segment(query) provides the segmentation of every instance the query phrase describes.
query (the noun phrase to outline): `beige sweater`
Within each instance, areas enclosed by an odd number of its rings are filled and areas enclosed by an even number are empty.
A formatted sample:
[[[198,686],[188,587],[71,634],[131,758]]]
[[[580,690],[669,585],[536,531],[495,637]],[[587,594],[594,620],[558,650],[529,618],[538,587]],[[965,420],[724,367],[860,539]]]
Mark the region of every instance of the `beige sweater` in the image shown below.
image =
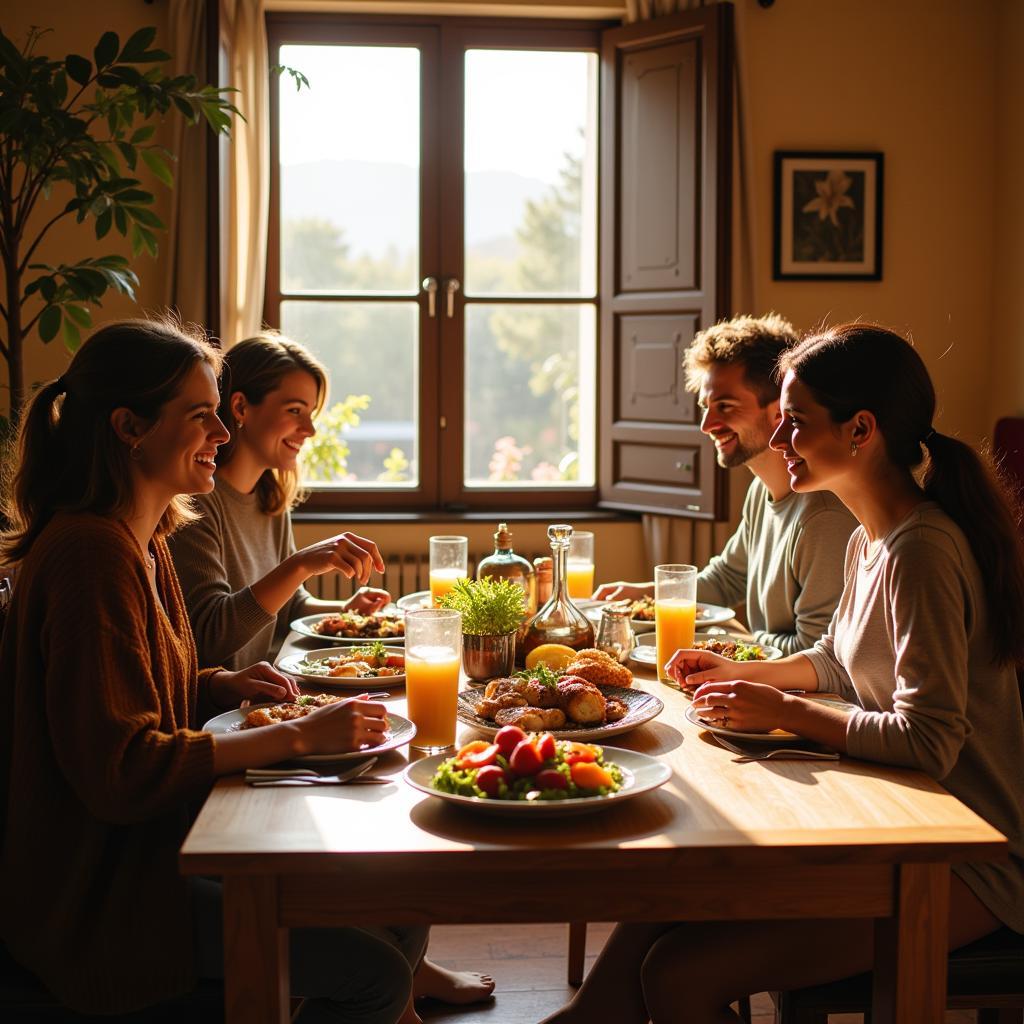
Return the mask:
[[[304,615],[311,596],[302,586],[276,616],[265,611],[252,594],[251,586],[295,552],[289,513],[269,516],[260,510],[256,494],[243,494],[223,480],[218,480],[214,491],[194,496],[203,518],[171,537],[170,546],[190,617],[201,664],[221,664],[234,670],[275,657],[293,619]]]
[[[138,544],[122,522],[87,514],[60,514],[42,531],[21,566],[0,649],[0,793],[4,827],[0,887],[0,934],[14,957],[38,975],[61,1002],[90,1013],[127,1012],[188,990],[195,982],[188,892],[176,862],[189,825],[189,805],[203,797],[213,780],[213,736],[194,730],[207,711],[197,707],[208,673],[197,674],[195,650],[177,580],[164,542],[155,543],[158,585],[164,608],[153,597]]]
[[[815,668],[821,689],[838,692],[865,709],[851,714],[847,729],[848,752],[855,757],[918,769],[941,781],[950,792],[1010,839],[1011,859],[1006,863],[968,863],[953,868],[994,915],[1015,930],[1024,932],[1024,719],[1014,668],[993,664],[989,611],[978,567],[962,532],[936,503],[923,503],[871,550],[862,528],[852,535],[846,559],[846,585],[829,633],[807,655]]]

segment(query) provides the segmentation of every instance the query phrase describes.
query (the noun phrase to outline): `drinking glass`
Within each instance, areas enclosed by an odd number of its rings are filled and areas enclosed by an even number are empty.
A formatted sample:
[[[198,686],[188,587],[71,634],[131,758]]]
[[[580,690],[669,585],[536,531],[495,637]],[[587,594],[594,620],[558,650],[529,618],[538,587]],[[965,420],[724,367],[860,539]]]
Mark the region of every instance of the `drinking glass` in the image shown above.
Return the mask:
[[[406,689],[408,713],[417,731],[411,746],[432,753],[437,753],[454,746],[456,731],[457,697],[459,684],[462,633],[460,612],[446,609],[427,609],[406,613]]]
[[[656,566],[654,571],[655,587],[655,615],[658,679],[664,682],[671,682],[664,667],[676,650],[692,647],[694,641],[696,614],[696,589],[697,567],[690,565],[668,564]]]
[[[457,580],[468,578],[468,538],[464,536],[431,536],[429,540],[429,584],[432,604],[435,608],[439,606],[441,598],[451,590]]]
[[[573,531],[568,557],[567,572],[569,598],[591,598],[594,588],[594,533],[586,531]]]

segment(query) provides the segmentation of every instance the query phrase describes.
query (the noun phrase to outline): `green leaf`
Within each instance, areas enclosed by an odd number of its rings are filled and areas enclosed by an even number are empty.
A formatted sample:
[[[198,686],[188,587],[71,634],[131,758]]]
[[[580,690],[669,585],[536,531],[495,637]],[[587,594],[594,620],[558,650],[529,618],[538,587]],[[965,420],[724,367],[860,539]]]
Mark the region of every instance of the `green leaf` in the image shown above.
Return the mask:
[[[147,26],[137,30],[126,42],[120,54],[120,61],[133,63],[139,61],[156,37],[156,27]]]
[[[94,58],[97,68],[103,68],[114,62],[120,49],[119,39],[116,33],[109,31],[102,35],[94,51]]]
[[[154,197],[152,193],[138,189],[133,188],[116,193],[115,198],[118,203],[135,203],[150,204],[154,201]]]
[[[55,337],[60,327],[62,317],[60,307],[51,305],[45,308],[38,322],[38,328],[40,336],[43,342],[47,343]]]
[[[195,109],[189,101],[178,95],[172,94],[171,99],[183,116],[191,122],[195,121],[197,117]]]
[[[133,170],[135,169],[137,160],[137,152],[134,146],[124,142],[118,141],[116,144],[127,165]]]
[[[143,207],[133,206],[126,206],[125,208],[129,216],[139,223],[148,227],[163,229],[165,226],[160,218],[150,210]]]
[[[141,153],[143,160],[156,177],[167,186],[173,187],[173,175],[162,157],[154,149],[142,149]]]
[[[141,230],[138,226],[133,224],[130,234],[130,238],[133,257],[138,257],[144,246]]]
[[[156,49],[148,51],[141,55],[139,62],[153,63],[154,62],[163,62],[171,59],[171,55],[163,50]]]
[[[92,326],[91,314],[87,308],[69,304],[64,307],[65,317],[69,316],[81,327],[88,328]]]
[[[120,206],[116,206],[113,211],[114,215],[114,221],[118,231],[123,236],[127,233],[127,217],[124,210]]]
[[[155,125],[144,125],[134,132],[130,139],[130,144],[137,145],[147,141],[155,134],[156,129]]]
[[[157,255],[158,247],[155,235],[146,228],[139,228],[140,234],[142,235],[143,243],[151,256],[155,258]]]
[[[39,280],[39,290],[45,301],[49,303],[53,301],[56,291],[56,283],[53,277],[45,277]]]
[[[110,230],[112,223],[112,209],[108,209],[96,219],[95,232],[97,240],[102,239]]]
[[[68,317],[64,317],[63,322],[63,335],[65,347],[70,353],[74,353],[79,347],[81,343],[81,335],[77,325]]]
[[[90,61],[80,55],[74,54],[68,54],[65,59],[65,69],[68,76],[74,81],[80,85],[87,84],[92,74],[92,65]]]

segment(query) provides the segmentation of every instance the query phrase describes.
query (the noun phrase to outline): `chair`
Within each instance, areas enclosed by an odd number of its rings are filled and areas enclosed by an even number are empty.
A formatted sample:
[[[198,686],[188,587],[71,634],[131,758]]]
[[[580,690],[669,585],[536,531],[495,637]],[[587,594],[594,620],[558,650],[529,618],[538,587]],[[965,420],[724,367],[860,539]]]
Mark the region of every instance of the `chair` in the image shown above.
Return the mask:
[[[949,957],[947,1008],[952,1009],[977,1009],[979,1024],[1020,1024],[1024,1018],[1024,937],[1005,927],[975,942],[952,952]],[[778,1024],[827,1024],[828,1013],[865,1013],[865,1022],[869,1022],[872,997],[872,976],[869,972],[835,982],[776,994]]]

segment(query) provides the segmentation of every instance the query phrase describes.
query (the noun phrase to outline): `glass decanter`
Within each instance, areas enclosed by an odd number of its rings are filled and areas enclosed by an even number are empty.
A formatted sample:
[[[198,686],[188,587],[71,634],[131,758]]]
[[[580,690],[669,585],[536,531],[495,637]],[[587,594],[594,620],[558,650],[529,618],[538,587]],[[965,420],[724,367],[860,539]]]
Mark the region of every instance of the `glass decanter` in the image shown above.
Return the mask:
[[[542,644],[561,644],[577,650],[594,646],[594,628],[584,614],[573,604],[568,595],[567,557],[574,528],[566,524],[556,524],[547,528],[553,554],[553,587],[551,597],[528,623],[522,647],[523,655]]]

